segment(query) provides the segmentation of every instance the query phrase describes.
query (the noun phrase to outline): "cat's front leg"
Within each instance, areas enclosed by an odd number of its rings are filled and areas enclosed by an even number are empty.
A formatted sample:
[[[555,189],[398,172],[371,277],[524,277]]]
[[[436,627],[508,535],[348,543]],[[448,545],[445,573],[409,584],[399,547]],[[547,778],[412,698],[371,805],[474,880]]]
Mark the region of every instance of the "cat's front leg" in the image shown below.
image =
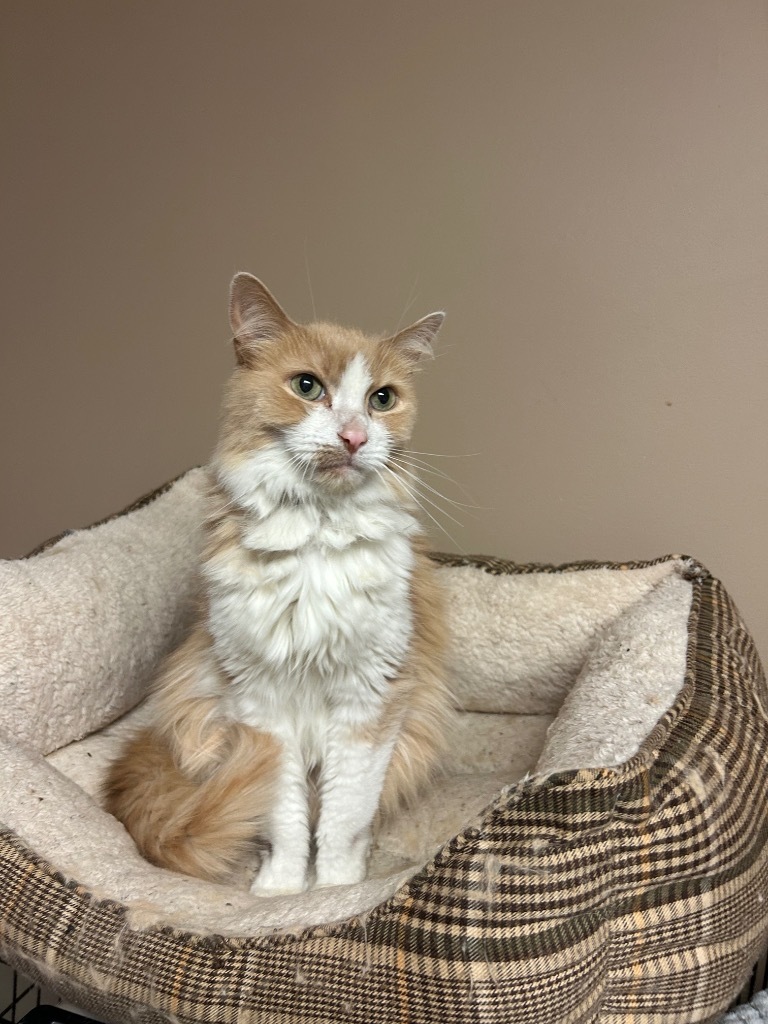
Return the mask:
[[[308,790],[305,765],[300,750],[291,742],[283,742],[278,776],[272,813],[270,817],[268,837],[270,848],[263,856],[261,866],[251,887],[252,893],[263,896],[303,892],[307,888],[310,847],[310,828]]]
[[[336,728],[329,736],[320,778],[320,811],[316,834],[316,883],[321,886],[351,884],[365,879],[371,838],[372,824],[377,810],[387,768],[391,757],[393,744],[391,740],[379,744],[366,740],[352,730]]]

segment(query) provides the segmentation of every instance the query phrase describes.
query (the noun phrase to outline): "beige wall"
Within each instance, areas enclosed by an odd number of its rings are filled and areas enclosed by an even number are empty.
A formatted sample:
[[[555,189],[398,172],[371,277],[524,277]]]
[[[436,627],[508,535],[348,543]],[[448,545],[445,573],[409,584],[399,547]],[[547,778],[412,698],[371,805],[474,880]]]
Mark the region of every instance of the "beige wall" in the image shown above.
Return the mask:
[[[26,0],[0,9],[2,133],[2,491],[0,554],[18,555],[46,536],[104,515],[209,454],[221,384],[231,364],[225,310],[229,277],[238,268],[259,273],[298,319],[312,316],[307,263],[318,314],[374,329],[393,328],[400,318],[447,307],[440,357],[422,381],[423,411],[415,448],[468,457],[438,461],[483,508],[458,512],[437,546],[498,553],[520,560],[630,559],[681,550],[695,554],[729,585],[768,654],[768,573],[766,569],[768,322],[768,4],[754,0],[516,0],[367,3],[360,0],[253,2]]]

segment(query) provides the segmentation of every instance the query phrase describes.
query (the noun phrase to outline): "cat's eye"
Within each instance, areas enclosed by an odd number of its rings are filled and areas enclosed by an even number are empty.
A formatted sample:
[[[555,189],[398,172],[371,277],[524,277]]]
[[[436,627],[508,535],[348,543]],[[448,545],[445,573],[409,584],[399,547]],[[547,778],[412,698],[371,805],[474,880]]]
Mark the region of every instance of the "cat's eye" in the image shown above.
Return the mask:
[[[325,389],[321,381],[312,374],[308,373],[301,373],[296,375],[291,379],[290,384],[291,388],[295,394],[302,398],[311,401],[315,401],[324,396]]]
[[[381,387],[371,394],[369,401],[371,408],[375,411],[387,411],[393,408],[397,400],[397,395],[393,388],[389,387]]]

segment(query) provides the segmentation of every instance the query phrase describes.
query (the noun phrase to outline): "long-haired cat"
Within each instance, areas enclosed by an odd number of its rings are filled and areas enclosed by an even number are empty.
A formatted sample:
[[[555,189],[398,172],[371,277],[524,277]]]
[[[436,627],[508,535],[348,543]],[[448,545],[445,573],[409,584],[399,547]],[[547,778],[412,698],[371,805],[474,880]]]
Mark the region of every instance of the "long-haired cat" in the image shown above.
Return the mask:
[[[240,273],[232,281],[230,311],[237,365],[226,392],[220,438],[211,463],[207,540],[202,561],[202,598],[195,626],[163,668],[157,684],[154,723],[130,741],[110,771],[105,787],[106,807],[126,825],[143,854],[153,863],[212,880],[228,880],[258,847],[262,854],[253,892],[296,892],[308,887],[313,870],[317,885],[351,883],[363,879],[376,811],[390,811],[416,791],[428,777],[443,746],[450,705],[443,670],[444,627],[440,595],[415,512],[411,475],[401,457],[415,419],[414,372],[430,351],[444,314],[434,313],[390,337],[376,338],[326,323],[293,323],[258,279]]]

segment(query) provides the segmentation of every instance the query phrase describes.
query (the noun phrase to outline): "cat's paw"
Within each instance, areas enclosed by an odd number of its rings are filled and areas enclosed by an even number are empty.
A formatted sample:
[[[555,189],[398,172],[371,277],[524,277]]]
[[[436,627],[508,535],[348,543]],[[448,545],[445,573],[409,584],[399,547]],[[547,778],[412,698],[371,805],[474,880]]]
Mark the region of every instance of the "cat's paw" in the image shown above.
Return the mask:
[[[305,869],[288,866],[275,865],[273,861],[268,861],[263,864],[251,886],[251,893],[260,896],[268,896],[298,894],[307,890],[308,884]]]
[[[307,890],[307,884],[296,885],[289,883],[275,885],[262,883],[257,879],[252,885],[250,890],[253,895],[264,897],[301,894]]]
[[[355,884],[364,880],[366,876],[366,860],[357,856],[351,857],[318,858],[316,866],[316,887],[324,887]]]

